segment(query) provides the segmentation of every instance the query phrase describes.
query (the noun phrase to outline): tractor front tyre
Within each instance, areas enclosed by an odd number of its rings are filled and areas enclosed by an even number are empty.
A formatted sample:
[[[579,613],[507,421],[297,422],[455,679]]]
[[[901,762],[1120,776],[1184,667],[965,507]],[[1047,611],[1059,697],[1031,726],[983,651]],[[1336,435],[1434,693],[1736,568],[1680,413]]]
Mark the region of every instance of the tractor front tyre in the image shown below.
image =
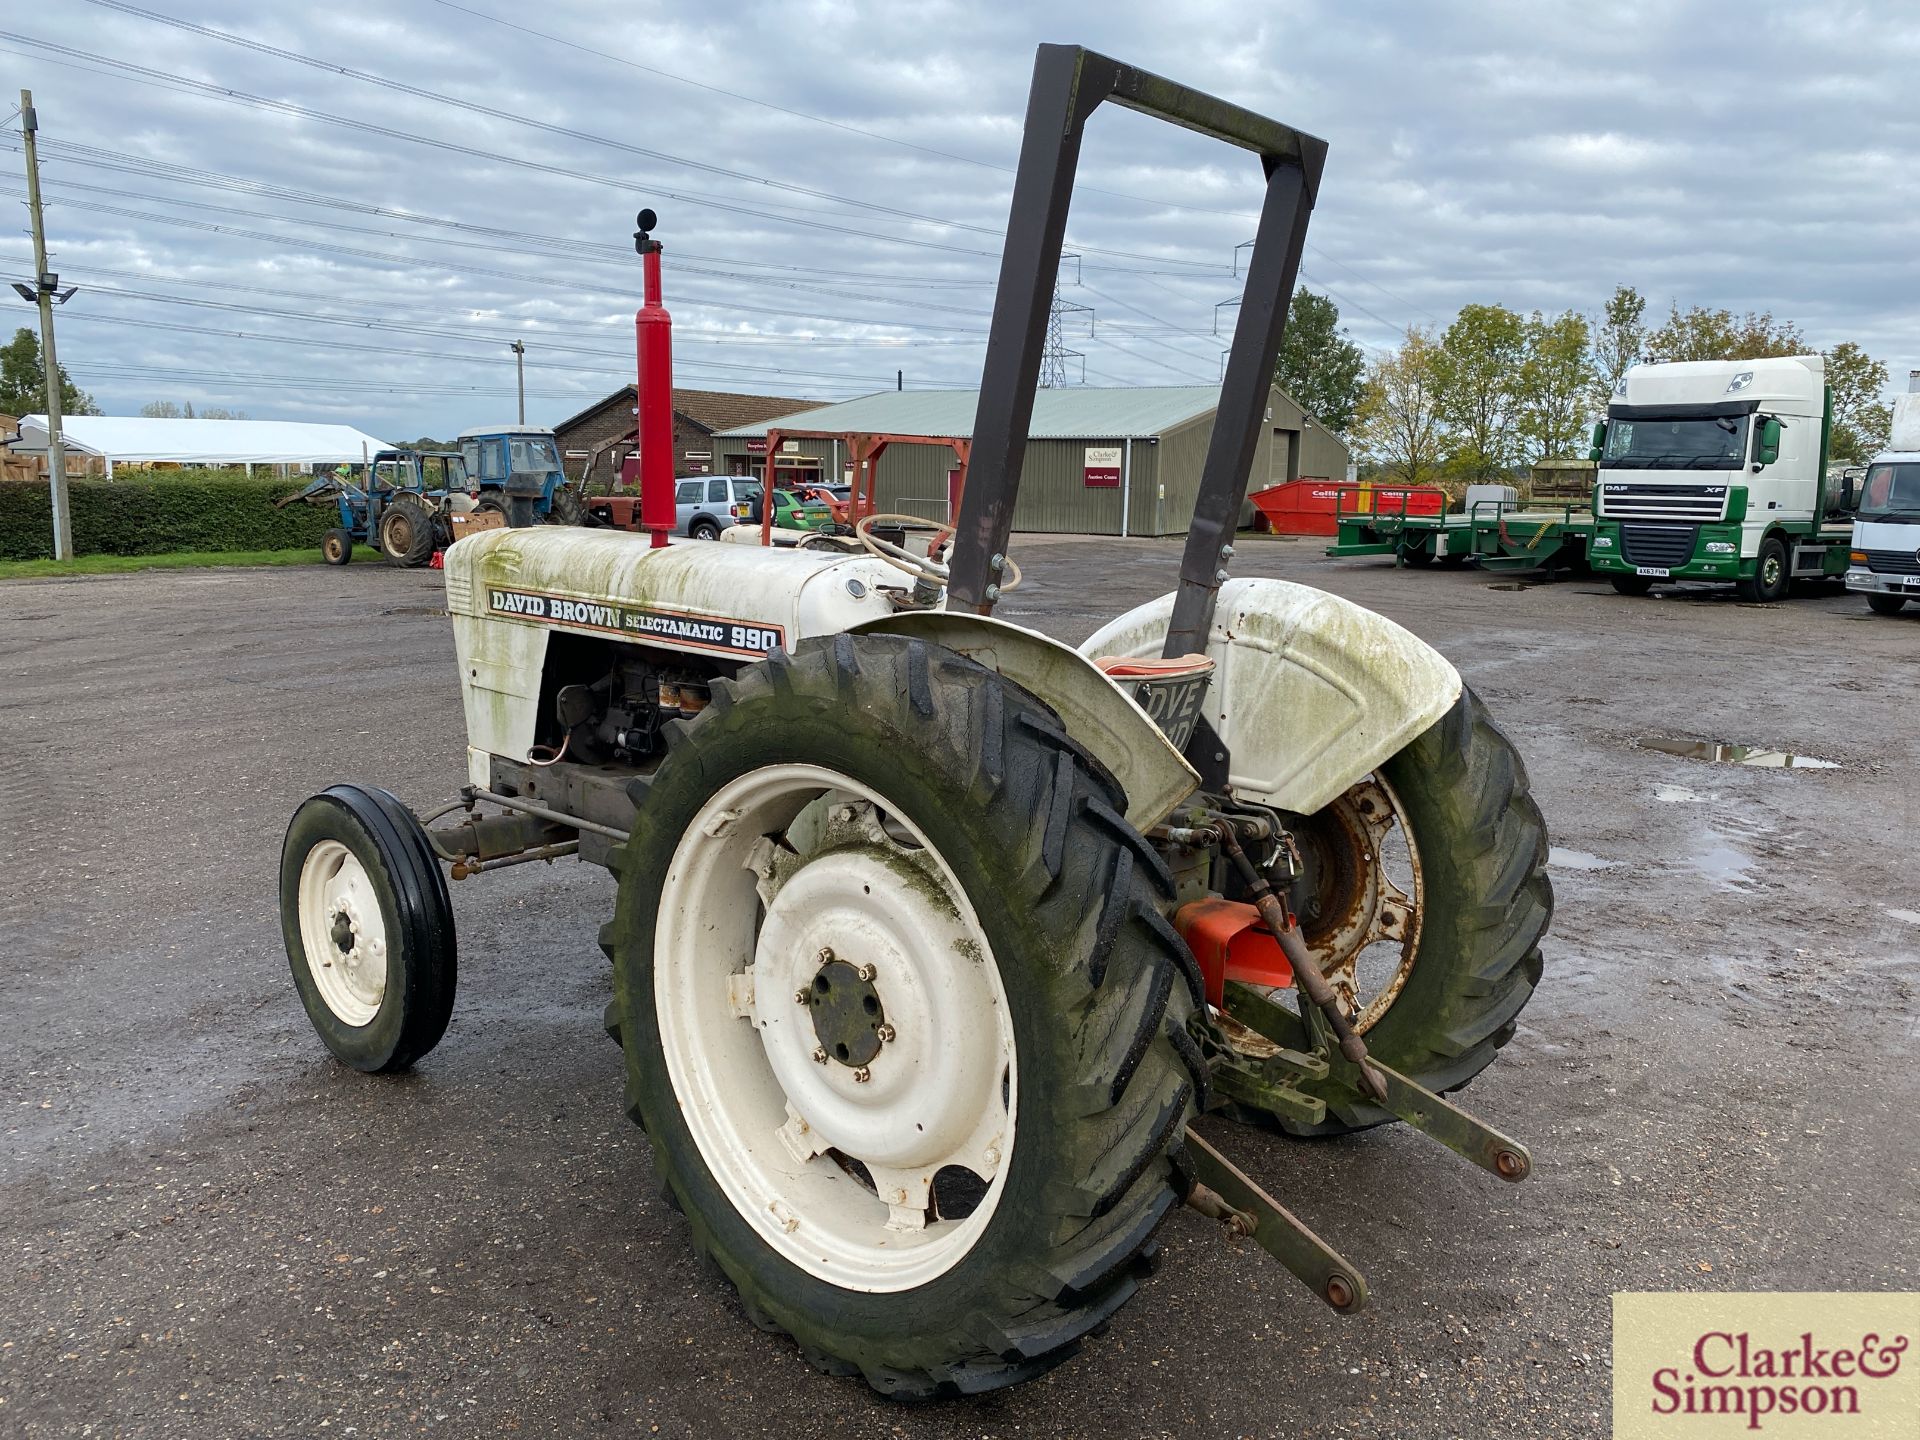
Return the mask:
[[[1631,597],[1643,597],[1649,594],[1654,584],[1653,577],[1617,574],[1610,577],[1611,586],[1619,595]]]
[[[475,504],[475,510],[498,514],[506,521],[509,516],[509,508],[506,498],[498,490],[489,490],[483,492]]]
[[[1542,975],[1540,942],[1552,915],[1547,836],[1520,757],[1471,690],[1466,690],[1446,715],[1328,809],[1301,821],[1296,830],[1309,865],[1307,893],[1295,895],[1305,934],[1372,1055],[1435,1093],[1458,1090],[1486,1068],[1514,1033],[1516,1019]],[[1282,1122],[1293,1134],[1338,1134],[1392,1119],[1352,1090],[1318,1090],[1328,1101],[1326,1122],[1310,1128]],[[1406,873],[1382,883],[1389,859]]]
[[[353,550],[353,538],[350,531],[342,527],[333,527],[324,534],[321,547],[324,561],[331,566],[344,566],[351,562]]]
[[[342,784],[312,796],[296,810],[285,837],[280,868],[280,920],[293,978],[310,1021],[330,1051],[343,1063],[366,1072],[402,1071],[431,1050],[446,1031],[456,988],[456,936],[445,878],[418,819],[395,797],[383,790]]]
[[[1059,1362],[1131,1296],[1146,1270],[1153,1230],[1185,1190],[1182,1137],[1205,1093],[1206,1067],[1184,1027],[1203,999],[1195,961],[1166,918],[1175,891],[1163,861],[1126,821],[1119,787],[1032,694],[957,653],[913,639],[844,635],[779,652],[714,686],[707,709],[668,728],[666,759],[634,788],[632,837],[612,861],[620,879],[616,916],[602,936],[615,966],[609,1029],[624,1046],[629,1114],[646,1129],[665,1189],[760,1328],[789,1334],[812,1365],[906,1399],[975,1392],[1023,1381]]]
[[[381,517],[378,533],[379,546],[388,563],[397,567],[415,567],[426,564],[434,549],[434,518],[424,505],[412,499],[402,498],[391,502]]]
[[[1906,603],[1906,597],[1900,595],[1888,594],[1870,593],[1867,598],[1869,608],[1874,615],[1891,616],[1899,614]]]

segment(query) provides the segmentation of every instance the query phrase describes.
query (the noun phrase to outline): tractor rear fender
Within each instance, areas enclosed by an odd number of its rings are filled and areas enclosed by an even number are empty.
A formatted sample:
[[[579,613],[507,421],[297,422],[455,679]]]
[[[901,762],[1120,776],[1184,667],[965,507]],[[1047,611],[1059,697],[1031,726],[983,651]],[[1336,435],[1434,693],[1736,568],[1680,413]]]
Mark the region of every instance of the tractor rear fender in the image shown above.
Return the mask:
[[[1142,708],[1082,654],[1037,632],[1001,620],[965,613],[903,612],[850,625],[853,633],[884,633],[925,640],[964,655],[1024,687],[1054,709],[1069,734],[1109,769],[1128,795],[1127,820],[1142,833],[1163,821],[1198,786],[1199,776]]]
[[[1238,797],[1306,815],[1317,811],[1403,748],[1449,711],[1463,691],[1460,675],[1445,658],[1402,626],[1351,602],[1311,587],[1275,579],[1247,578],[1227,581],[1219,592],[1207,649],[1217,668],[1202,710],[1230,751],[1229,784]],[[1175,601],[1171,593],[1118,617],[1081,644],[1083,656],[1151,657],[1160,655]]]

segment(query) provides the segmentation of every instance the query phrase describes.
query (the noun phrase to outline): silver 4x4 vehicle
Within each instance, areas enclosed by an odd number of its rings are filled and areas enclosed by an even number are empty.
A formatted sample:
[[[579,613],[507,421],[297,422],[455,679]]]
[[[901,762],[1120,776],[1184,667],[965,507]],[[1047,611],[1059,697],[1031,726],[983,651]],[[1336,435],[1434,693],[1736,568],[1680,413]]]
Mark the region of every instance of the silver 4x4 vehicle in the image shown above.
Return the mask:
[[[723,529],[735,523],[732,517],[732,505],[757,499],[761,483],[751,476],[694,476],[676,478],[676,510],[675,533],[699,539],[716,539]]]

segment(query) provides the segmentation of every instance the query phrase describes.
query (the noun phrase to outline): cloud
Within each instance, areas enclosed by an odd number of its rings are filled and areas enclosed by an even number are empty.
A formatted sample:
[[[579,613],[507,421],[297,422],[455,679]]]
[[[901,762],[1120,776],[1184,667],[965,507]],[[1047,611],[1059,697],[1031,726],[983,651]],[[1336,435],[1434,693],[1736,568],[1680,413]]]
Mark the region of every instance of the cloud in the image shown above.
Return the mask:
[[[1920,21],[1863,7],[1775,5],[1745,18],[1714,5],[1241,5],[782,4],[508,5],[502,0],[264,7],[223,0],[146,2],[199,24],[396,82],[386,87],[77,0],[51,18],[8,22],[75,55],[0,40],[11,81],[36,91],[56,266],[84,288],[62,317],[62,354],[80,382],[121,413],[155,397],[237,406],[257,415],[345,419],[398,438],[510,417],[512,336],[528,341],[529,418],[550,423],[627,380],[638,276],[628,237],[640,204],[660,210],[682,379],[697,385],[834,399],[891,384],[970,385],[978,377],[1035,42],[1074,39],[1321,134],[1332,149],[1304,269],[1368,346],[1388,345],[1405,325],[1443,323],[1465,302],[1595,310],[1617,283],[1637,284],[1652,302],[1771,309],[1823,345],[1854,338],[1901,375],[1920,362],[1920,272],[1911,217],[1920,211],[1920,121],[1909,99]],[[1250,236],[1260,188],[1257,164],[1198,137],[1124,112],[1100,112],[1088,131],[1062,296],[1095,310],[1094,332],[1070,325],[1092,384],[1216,379],[1215,305],[1237,294],[1233,248]],[[307,115],[189,92],[192,81],[303,108]],[[7,236],[0,257],[24,272],[25,240]]]

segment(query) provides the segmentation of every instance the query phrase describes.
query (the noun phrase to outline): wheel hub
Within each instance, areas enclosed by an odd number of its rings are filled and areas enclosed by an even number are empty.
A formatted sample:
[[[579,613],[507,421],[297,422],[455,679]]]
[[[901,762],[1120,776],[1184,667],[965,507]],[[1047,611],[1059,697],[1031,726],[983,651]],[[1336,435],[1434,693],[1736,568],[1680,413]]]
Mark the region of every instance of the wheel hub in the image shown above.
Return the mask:
[[[1293,824],[1306,869],[1291,894],[1309,948],[1321,966],[1357,1032],[1364,1033],[1389,1009],[1403,988],[1417,956],[1422,888],[1420,862],[1391,789],[1376,776],[1357,783],[1323,810]],[[1390,874],[1389,853],[1401,876]]]
[[[369,1024],[381,1007],[387,986],[387,937],[379,901],[365,867],[344,845],[330,839],[315,846],[303,863],[299,885],[299,913],[303,947],[310,974],[323,1002],[344,1023],[355,1026]]]
[[[811,856],[791,874],[768,905],[753,963],[761,1044],[792,1108],[820,1144],[873,1168],[932,1170],[956,1154],[974,1158],[1004,1126],[998,1012],[967,926],[916,856],[883,839]]]
[[[831,1061],[858,1071],[868,1067],[894,1033],[888,1024],[871,967],[857,967],[824,951],[823,961],[809,985],[800,994],[809,1008],[818,1045],[815,1057],[823,1062]]]

